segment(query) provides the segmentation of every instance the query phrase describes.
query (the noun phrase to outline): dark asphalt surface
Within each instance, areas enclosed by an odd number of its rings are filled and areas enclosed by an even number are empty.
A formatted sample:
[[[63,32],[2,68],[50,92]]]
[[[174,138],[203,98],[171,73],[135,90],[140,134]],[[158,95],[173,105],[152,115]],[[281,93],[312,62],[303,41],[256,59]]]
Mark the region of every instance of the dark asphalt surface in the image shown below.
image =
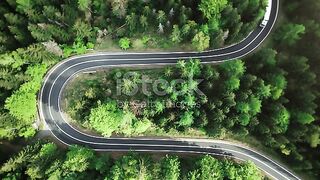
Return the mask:
[[[275,179],[300,179],[282,166],[263,155],[257,152],[230,142],[216,141],[181,139],[152,139],[130,138],[107,138],[91,136],[78,131],[68,124],[61,112],[59,103],[60,94],[67,82],[78,73],[94,70],[98,68],[127,65],[131,66],[140,65],[171,64],[175,63],[180,59],[198,58],[204,63],[215,63],[240,58],[254,51],[263,41],[271,31],[276,20],[279,6],[279,0],[272,0],[272,9],[270,19],[267,25],[263,28],[259,26],[245,39],[241,42],[232,46],[221,49],[208,51],[200,53],[190,52],[150,53],[123,53],[97,54],[75,57],[66,60],[58,64],[50,70],[46,77],[39,95],[39,112],[40,116],[46,123],[51,132],[58,140],[67,145],[77,144],[89,147],[99,151],[128,151],[133,150],[147,152],[200,153],[232,157],[236,159],[253,161],[259,168]]]

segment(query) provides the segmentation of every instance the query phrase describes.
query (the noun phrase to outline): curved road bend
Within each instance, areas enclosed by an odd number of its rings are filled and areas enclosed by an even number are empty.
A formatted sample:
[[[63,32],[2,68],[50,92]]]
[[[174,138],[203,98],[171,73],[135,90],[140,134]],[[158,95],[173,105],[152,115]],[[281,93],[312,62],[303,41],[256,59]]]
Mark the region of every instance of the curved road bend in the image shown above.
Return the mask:
[[[62,62],[53,67],[46,76],[39,96],[39,109],[40,117],[45,120],[47,126],[55,137],[60,141],[66,145],[77,144],[86,146],[94,149],[97,151],[126,151],[159,152],[196,153],[216,155],[231,157],[241,160],[251,160],[263,171],[275,179],[300,179],[282,166],[263,155],[257,152],[242,146],[223,141],[218,141],[182,139],[152,139],[130,138],[106,138],[88,135],[73,128],[66,120],[60,108],[60,96],[63,89],[69,80],[77,74],[103,67],[108,67],[128,65],[133,66],[137,65],[174,64],[180,59],[199,58],[204,63],[215,63],[225,61],[242,57],[254,51],[264,40],[269,34],[273,27],[276,20],[279,6],[279,0],[272,0],[272,8],[270,18],[266,26],[262,27],[258,26],[249,36],[239,43],[225,48],[197,53],[199,52],[179,52],[157,53],[122,53],[96,54],[73,57]]]

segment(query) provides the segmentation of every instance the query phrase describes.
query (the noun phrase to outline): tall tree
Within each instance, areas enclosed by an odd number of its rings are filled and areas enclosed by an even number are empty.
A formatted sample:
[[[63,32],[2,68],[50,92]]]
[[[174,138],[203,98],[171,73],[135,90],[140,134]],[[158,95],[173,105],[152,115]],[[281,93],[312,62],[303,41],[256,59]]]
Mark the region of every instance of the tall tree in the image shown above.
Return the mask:
[[[197,33],[192,40],[192,44],[198,51],[202,51],[208,48],[210,44],[210,37],[201,31]]]
[[[163,179],[174,180],[178,180],[180,176],[180,162],[178,158],[179,157],[173,156],[167,156],[162,160],[161,165],[161,176]]]
[[[126,16],[127,12],[128,4],[128,0],[110,0],[112,8],[112,11],[114,15],[120,18],[124,18]]]
[[[301,37],[305,32],[305,26],[300,24],[297,24],[289,23],[280,27],[280,28],[275,36],[275,40],[276,40],[283,44],[294,45],[297,40],[301,39]]]

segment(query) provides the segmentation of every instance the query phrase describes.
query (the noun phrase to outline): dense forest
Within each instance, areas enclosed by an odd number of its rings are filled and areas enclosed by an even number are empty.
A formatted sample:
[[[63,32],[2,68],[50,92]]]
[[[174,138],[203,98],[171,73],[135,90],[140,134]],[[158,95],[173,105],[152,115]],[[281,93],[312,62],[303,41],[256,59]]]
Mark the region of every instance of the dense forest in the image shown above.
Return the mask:
[[[180,158],[173,155],[152,156],[144,154],[130,153],[113,158],[110,153],[96,154],[93,150],[77,146],[71,146],[67,151],[59,149],[54,143],[35,143],[37,144],[27,146],[16,155],[11,158],[0,167],[0,177],[5,180],[14,179],[47,179],[51,180],[62,179],[89,179],[110,179],[115,180],[122,179],[166,179],[170,180],[187,179],[193,180],[198,179],[239,179],[256,180],[263,179],[263,175],[253,163],[249,162],[238,163],[228,159],[216,159],[208,155],[197,157]]]
[[[80,87],[69,104],[69,113],[88,127],[92,128],[107,136],[116,133],[127,135],[144,134],[152,125],[167,131],[174,129],[181,132],[196,129],[205,132],[208,136],[217,137],[227,131],[244,137],[251,136],[257,137],[265,146],[276,151],[296,170],[320,178],[320,147],[319,106],[320,102],[319,85],[320,75],[319,66],[320,30],[319,15],[320,3],[316,0],[281,0],[282,12],[276,28],[263,49],[243,59],[215,66],[201,65],[198,60],[181,60],[176,67],[168,67],[162,70],[155,70],[157,77],[149,71],[133,70],[132,76],[122,79],[124,94],[135,84],[139,84],[140,76],[145,75],[170,81],[177,78],[187,80],[177,88],[184,94],[176,94],[167,85],[165,96],[137,96],[132,99],[124,96],[122,100],[128,102],[147,98],[156,105],[143,110],[131,107],[127,102],[120,108],[115,96],[108,95],[109,89],[93,81],[83,85],[91,86],[81,93]],[[5,0],[0,2],[0,95],[0,138],[10,140],[20,137],[31,138],[36,134],[37,104],[36,95],[41,85],[42,78],[50,67],[65,57],[76,54],[82,54],[103,41],[107,37],[111,37],[122,49],[127,49],[137,44],[137,40],[145,46],[164,48],[179,44],[190,44],[199,51],[209,48],[221,47],[239,41],[258,25],[264,13],[265,1],[253,0],[203,0],[199,1],[179,0],[162,1],[104,0],[71,0],[65,1],[43,0]],[[37,145],[28,147],[31,153],[39,154],[33,157],[26,153],[9,160],[17,169],[1,169],[2,175],[20,176],[25,174],[46,177],[66,166],[60,166],[68,160],[68,155],[62,156],[43,157],[39,151],[44,145]],[[126,70],[118,70],[108,74],[103,78],[114,87],[117,73],[125,74]],[[57,165],[47,163],[45,167],[54,169],[45,171],[36,166],[38,162],[49,163],[46,159],[57,159]],[[166,106],[178,101],[183,102],[184,106]],[[198,87],[205,95],[193,93]],[[116,124],[112,123],[108,124],[114,118],[121,120]],[[92,157],[90,150],[83,150]],[[200,84],[196,79],[205,79]],[[77,158],[69,162],[78,162]],[[34,164],[30,168],[25,164]],[[48,148],[56,147],[49,144]],[[59,174],[65,177],[69,174]]]
[[[317,14],[308,13],[301,16],[297,13],[302,13],[320,8],[320,4],[316,7],[311,6],[316,2],[311,1],[309,6],[300,7],[298,2],[283,2],[285,15],[280,18],[280,23],[270,39],[266,47],[245,59],[226,63],[217,66],[201,65],[198,60],[182,60],[174,67],[170,67],[160,70],[156,69],[147,71],[118,69],[99,76],[95,79],[83,80],[84,88],[80,89],[73,89],[67,96],[71,96],[67,111],[84,126],[95,130],[106,136],[111,136],[113,132],[129,136],[142,134],[154,126],[168,132],[174,129],[186,133],[192,129],[203,131],[209,136],[218,137],[226,132],[231,132],[242,137],[251,136],[257,137],[266,147],[270,147],[282,155],[283,159],[289,163],[298,171],[302,171],[313,176],[319,176],[320,163],[319,158],[320,130],[318,117],[319,91],[319,85],[315,83],[319,80],[319,61],[316,55],[319,44],[319,24],[314,20],[318,18]],[[141,86],[143,77],[152,82],[163,80],[170,84],[160,84],[160,91],[164,91],[166,95],[146,94],[139,92],[131,96],[135,86]],[[184,82],[175,87],[171,82],[182,78]],[[115,96],[120,80],[121,96]],[[206,95],[200,95],[194,92],[198,88]],[[197,79],[205,79],[199,84]]]
[[[167,3],[163,1],[152,1],[112,0],[108,1],[102,0],[71,0],[67,1],[39,0],[8,0],[0,2],[0,13],[4,16],[0,16],[0,96],[0,138],[11,139],[18,137],[31,137],[36,133],[35,128],[39,123],[35,121],[37,116],[36,105],[36,95],[41,85],[41,79],[50,67],[59,61],[64,57],[68,57],[74,54],[84,54],[87,49],[91,49],[106,37],[110,37],[119,43],[120,47],[127,50],[131,45],[130,38],[137,38],[144,46],[170,47],[183,41],[189,44],[193,44],[195,49],[202,50],[210,46],[215,47],[239,41],[258,25],[263,14],[266,2],[261,0],[249,2],[243,4],[238,0],[231,1],[221,0],[217,1],[205,0],[197,2],[174,0]],[[225,14],[232,14],[232,18],[226,18]]]
[[[315,76],[308,67],[306,58],[297,56],[289,61],[284,55],[271,48],[266,48],[244,61],[237,60],[217,66],[201,65],[199,60],[179,61],[176,67],[168,67],[164,69],[136,70],[117,69],[106,72],[100,72],[98,76],[94,74],[88,79],[79,77],[80,81],[66,91],[67,103],[67,112],[84,127],[95,130],[108,137],[115,133],[131,136],[145,134],[150,130],[172,132],[172,129],[183,132],[197,130],[204,131],[208,136],[219,137],[228,131],[241,137],[254,136],[261,140],[265,146],[271,147],[292,163],[297,168],[318,168],[311,163],[318,163],[313,156],[308,160],[310,153],[318,147],[319,141],[319,128],[312,112],[316,111],[315,96],[311,86],[315,84]],[[290,94],[299,90],[302,87],[309,98],[298,99],[301,104],[311,104],[302,109],[300,104],[291,102],[297,101],[295,94],[292,98]],[[304,81],[299,83],[289,74],[298,72],[295,67],[304,67],[303,71],[298,71],[299,77],[304,77]],[[142,92],[143,86],[142,81],[149,81],[149,94]],[[157,84],[157,92],[163,92],[162,96],[151,90],[153,84]],[[177,84],[174,83],[182,78],[182,81]],[[198,88],[203,94],[196,93]],[[198,79],[204,80],[199,84]],[[137,86],[139,91],[134,91]],[[117,92],[120,88],[121,92]]]
[[[162,47],[169,47],[175,44],[183,42],[192,43],[197,50],[203,50],[209,47],[216,47],[236,42],[242,39],[258,25],[264,14],[266,4],[266,0],[256,0],[244,3],[240,0],[220,0],[216,1],[208,0],[197,1],[183,0],[158,1],[128,0],[72,0],[68,1],[40,0],[7,0],[0,3],[0,12],[3,16],[0,19],[0,27],[1,31],[0,38],[0,52],[7,50],[11,50],[37,42],[45,42],[53,40],[59,44],[72,44],[73,42],[94,43],[99,42],[105,36],[109,36],[116,40],[120,39],[119,44],[121,48],[126,49],[130,47],[130,38],[135,37],[140,39],[140,43]]]

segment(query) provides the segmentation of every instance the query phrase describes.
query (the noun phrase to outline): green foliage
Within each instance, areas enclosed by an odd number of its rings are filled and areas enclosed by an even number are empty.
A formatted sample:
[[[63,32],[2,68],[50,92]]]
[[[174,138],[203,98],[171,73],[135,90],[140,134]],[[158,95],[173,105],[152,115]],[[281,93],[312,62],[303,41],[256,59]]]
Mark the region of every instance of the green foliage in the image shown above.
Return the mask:
[[[223,175],[223,170],[221,169],[221,165],[219,161],[210,156],[206,155],[198,162],[199,169],[200,179],[222,179]]]
[[[309,139],[310,146],[313,148],[317,148],[320,143],[320,129],[318,126],[311,135]]]
[[[251,162],[246,162],[241,165],[235,163],[230,161],[220,161],[208,155],[204,155],[206,156],[201,157],[196,163],[195,169],[189,173],[189,179],[207,179],[211,180],[216,179],[245,179],[256,180],[263,179],[263,177],[259,171],[259,169]]]
[[[145,119],[137,121],[134,125],[134,134],[141,134],[145,132],[146,132],[150,127],[151,129],[152,123],[151,121],[147,119]]]
[[[302,112],[298,110],[296,110],[293,114],[299,123],[304,124],[308,124],[312,123],[315,119],[311,114],[304,112]]]
[[[276,131],[276,130],[273,132],[277,133],[277,131],[284,132],[287,130],[289,123],[290,114],[289,113],[285,107],[281,106],[273,105],[275,106],[271,106],[270,108],[272,112],[271,118],[273,122],[277,124],[277,129],[280,129]]]
[[[45,65],[37,65],[32,67],[31,68],[30,66],[26,72],[26,75],[31,77],[32,80],[24,84],[10,97],[6,100],[5,108],[9,110],[10,114],[14,117],[22,121],[27,124],[30,124],[35,120],[37,112],[37,103],[36,94],[38,90],[39,90],[41,86],[42,78],[46,72],[47,70],[47,66]]]
[[[89,24],[82,22],[84,21],[79,20],[77,21],[76,21],[73,27],[73,29],[76,33],[77,38],[82,39],[86,38],[90,38],[92,35],[93,34],[91,26]]]
[[[100,105],[96,108],[91,110],[90,118],[89,119],[90,124],[93,128],[102,133],[105,137],[110,137],[113,132],[118,130],[121,125],[124,121],[124,113],[117,109],[116,102],[109,102],[106,104]]]
[[[125,16],[127,12],[128,0],[112,0],[111,2],[112,10],[113,14],[118,17],[121,18],[125,17]]]
[[[160,175],[163,179],[174,180],[178,180],[180,175],[180,162],[178,158],[179,157],[173,156],[167,156],[162,160],[161,165],[161,170]]]
[[[181,35],[180,30],[178,25],[174,25],[173,28],[173,29],[172,33],[170,37],[172,42],[175,43],[180,43],[182,39],[181,40]]]
[[[66,159],[63,164],[63,169],[68,172],[83,172],[87,170],[90,166],[91,161],[93,160],[95,156],[93,150],[77,146],[71,146],[70,149],[66,155]]]
[[[316,175],[319,171],[319,161],[317,148],[319,143],[319,114],[317,105],[319,101],[319,64],[317,60],[320,55],[318,42],[320,29],[318,11],[320,7],[316,0],[306,0],[308,2],[283,0],[283,25],[279,27],[266,47],[245,61],[236,61],[209,68],[200,66],[198,61],[180,61],[178,67],[155,75],[169,81],[180,78],[188,81],[176,86],[183,94],[176,93],[172,84],[159,88],[169,94],[162,97],[152,96],[136,96],[131,99],[125,99],[127,108],[116,108],[115,112],[122,114],[121,122],[115,131],[129,136],[133,134],[142,134],[153,125],[158,125],[166,131],[173,129],[185,132],[190,128],[202,129],[209,135],[218,135],[225,131],[243,135],[253,135],[266,145],[284,154],[291,164],[297,164],[297,169],[313,171]],[[260,22],[263,17],[267,0],[202,0],[197,2],[179,1],[169,1],[165,3],[161,1],[140,1],[114,0],[106,2],[99,0],[88,0],[66,1],[58,3],[52,1],[9,0],[0,2],[0,80],[0,134],[1,138],[31,137],[35,132],[31,125],[35,118],[36,94],[40,86],[41,79],[47,69],[59,59],[40,45],[28,46],[33,43],[52,41],[62,45],[65,58],[75,54],[83,54],[94,47],[94,43],[104,36],[116,40],[122,37],[133,38],[141,38],[145,47],[158,48],[175,46],[180,47],[180,43],[192,44],[195,49],[202,51],[210,47],[219,47],[238,42],[248,35]],[[117,99],[98,91],[109,92],[113,81],[102,86],[94,85],[78,95],[72,106],[76,107],[72,112],[80,116],[88,127],[90,109],[99,107],[95,102],[100,99]],[[19,178],[25,174],[33,178],[45,177],[43,169],[38,166],[25,167],[26,172],[6,175]],[[62,165],[58,161],[51,168],[50,178],[76,178],[75,174],[62,175],[62,170],[54,167]],[[155,101],[155,107],[145,108],[134,108],[129,104],[135,99]],[[128,92],[140,81],[136,77],[124,79],[123,90]],[[122,49],[130,49],[131,43],[126,40],[119,44]],[[200,96],[193,91],[198,88],[206,94]],[[141,47],[141,42],[132,42],[133,47]],[[232,177],[239,176],[233,170],[228,173]],[[200,176],[198,171],[192,171],[192,177]],[[206,79],[200,85],[195,79]],[[176,103],[181,103],[182,107],[175,107]],[[104,123],[100,127],[106,127]],[[97,125],[102,122],[96,121]]]
[[[21,45],[26,46],[36,42],[53,41],[63,44],[71,45],[78,38],[84,39],[84,44],[98,40],[103,40],[103,36],[107,35],[116,41],[120,37],[136,38],[142,33],[154,36],[156,31],[160,32],[159,39],[152,47],[170,47],[181,42],[186,43],[191,42],[200,27],[208,27],[204,34],[210,34],[212,47],[221,46],[239,41],[247,35],[259,22],[263,17],[265,6],[262,0],[253,1],[244,5],[240,4],[237,0],[228,1],[224,0],[203,0],[198,2],[192,3],[185,1],[171,1],[167,3],[152,1],[145,2],[143,1],[134,3],[128,0],[110,0],[106,2],[99,0],[85,0],[65,1],[60,3],[24,0],[19,0],[16,2],[10,0],[1,2],[1,12],[4,16],[0,21],[0,52],[15,49]],[[227,40],[222,37],[224,33],[221,29],[229,31]],[[233,16],[228,18],[231,11]],[[252,14],[259,14],[253,17]],[[3,25],[8,23],[8,27]],[[181,27],[181,33],[178,31]],[[100,35],[99,32],[105,32]]]
[[[184,112],[183,115],[182,115],[180,120],[179,123],[180,126],[184,126],[189,127],[193,124],[194,120],[193,116],[193,112],[187,111],[188,112]]]
[[[98,101],[98,107],[91,110],[89,118],[90,127],[96,130],[106,137],[110,137],[114,132],[121,133],[129,136],[133,134],[140,134],[148,130],[151,126],[151,122],[146,119],[141,120],[137,120],[134,115],[130,112],[121,110],[117,107],[117,103],[114,101],[103,104]]]
[[[201,30],[200,32],[196,34],[192,40],[192,44],[198,51],[202,51],[208,48],[210,44],[210,37],[206,35]]]
[[[94,169],[102,174],[108,173],[107,172],[112,164],[110,156],[108,154],[104,154],[100,156],[96,158],[95,157],[94,165]]]
[[[261,176],[261,174],[256,166],[255,166],[253,162],[246,162],[245,164],[244,162],[244,167],[238,170],[239,177],[241,177],[243,179],[254,180],[258,179],[262,179]]]
[[[68,110],[71,116],[80,121],[86,127],[92,128],[102,133],[106,136],[110,136],[112,132],[123,134],[127,136],[142,134],[151,128],[158,121],[154,118],[159,116],[168,117],[167,110],[172,110],[177,109],[177,112],[186,112],[174,115],[170,115],[171,120],[165,121],[166,117],[162,122],[165,127],[166,123],[178,125],[182,128],[188,128],[194,126],[194,121],[199,115],[200,103],[204,104],[208,101],[207,97],[198,90],[200,82],[196,80],[201,74],[201,70],[202,66],[199,60],[191,60],[189,61],[179,61],[178,65],[173,71],[178,73],[178,76],[184,78],[182,83],[173,81],[167,84],[159,85],[158,90],[165,92],[165,99],[159,99],[153,91],[150,95],[144,94],[139,95],[139,91],[135,92],[136,87],[140,87],[141,78],[148,77],[139,71],[131,71],[127,73],[123,72],[124,76],[119,76],[118,70],[107,74],[107,79],[111,79],[110,86],[106,89],[106,85],[100,83],[100,78],[94,80],[79,82],[79,84],[84,84],[83,88],[78,88],[66,93],[72,98]],[[145,103],[145,98],[150,98],[151,106],[144,107],[136,102]],[[99,100],[106,102],[112,101],[110,108],[104,107],[107,104],[95,104]],[[115,101],[123,98],[122,107],[116,107]],[[102,91],[109,92],[106,98]],[[180,103],[180,106],[174,106],[174,102]],[[137,97],[137,99],[128,100],[127,98],[134,98]],[[169,82],[171,76],[167,76]],[[182,119],[178,122],[173,120]],[[154,74],[156,78],[159,74]],[[176,75],[174,72],[170,75]],[[111,92],[119,92],[116,94]]]
[[[131,42],[129,38],[121,38],[119,41],[119,45],[122,49],[127,50],[129,47],[130,49],[130,46]]]
[[[7,95],[0,98],[0,103],[4,104],[0,109],[2,118],[0,119],[2,123],[0,130],[1,138],[11,139],[15,137],[23,137],[28,138],[33,136],[36,132],[32,125],[35,122],[37,113],[37,99],[36,95],[40,88],[43,76],[46,72],[48,67],[56,62],[59,58],[45,49],[45,47],[39,44],[36,44],[24,49],[18,49],[10,53],[1,55],[1,61],[0,68],[3,74],[0,77],[0,83],[1,91]]]
[[[115,163],[111,170],[111,175],[112,179],[136,179],[140,178],[145,179],[149,179],[151,178],[151,174],[150,169],[148,166],[148,162],[147,158],[134,154],[130,155],[127,155],[122,157],[118,160]]]
[[[250,100],[250,109],[252,113],[253,114],[255,115],[261,112],[262,102],[261,100],[256,97],[251,97]]]
[[[199,5],[199,9],[204,15],[208,20],[212,20],[210,19],[216,18],[220,16],[220,12],[225,8],[228,2],[227,0],[201,0],[201,3]]]
[[[228,79],[225,80],[224,85],[226,89],[226,90],[231,91],[238,90],[240,87],[240,77],[244,74],[245,70],[245,67],[243,62],[241,61],[236,61],[232,62],[227,62],[222,64],[221,67]]]
[[[316,106],[314,102],[316,97],[312,89],[316,82],[314,73],[309,71],[308,60],[304,57],[288,55],[284,53],[277,53],[276,49],[266,48],[244,61],[239,60],[227,62],[216,66],[202,66],[198,60],[180,60],[175,67],[168,67],[162,70],[152,70],[148,71],[130,70],[131,76],[121,78],[121,88],[123,92],[131,92],[135,86],[139,86],[142,76],[152,81],[157,79],[166,80],[171,83],[158,87],[168,93],[163,96],[157,96],[153,94],[145,95],[138,92],[133,96],[108,96],[112,99],[121,99],[125,101],[125,106],[116,110],[132,112],[136,118],[141,117],[148,119],[146,127],[152,123],[155,128],[169,133],[173,129],[186,134],[190,128],[201,129],[210,136],[217,136],[227,131],[243,137],[250,135],[262,140],[264,145],[295,161],[302,161],[306,156],[297,143],[303,143],[306,148],[318,147],[319,141],[317,127],[317,119],[314,115]],[[119,71],[104,75],[110,82],[101,86],[113,89],[117,77],[113,76]],[[146,99],[154,103],[152,107],[133,107],[132,102],[145,102]],[[202,176],[199,170],[193,170],[189,175],[194,178]],[[126,126],[126,132],[117,132],[131,135],[136,131]],[[174,86],[177,78],[187,80]],[[193,91],[199,88],[205,95],[199,95]],[[140,122],[136,123],[134,119],[132,124],[135,129]],[[232,177],[236,176],[238,172],[229,172]],[[143,128],[138,134],[143,134],[147,128]],[[297,96],[296,92],[304,92],[302,96]],[[200,84],[196,79],[205,79]],[[252,175],[242,175],[247,178]],[[104,95],[96,95],[100,97]]]
[[[298,41],[297,40],[301,39],[301,37],[305,32],[305,26],[304,26],[300,24],[294,24],[290,23],[282,26],[281,27],[278,31],[276,36],[275,37],[276,40],[283,44],[293,45],[294,44]]]
[[[32,9],[32,1],[30,0],[18,0],[16,1],[18,10],[23,11]]]
[[[89,42],[86,44],[84,44],[83,40],[79,39],[77,39],[73,44],[72,46],[66,45],[62,45],[63,52],[63,56],[66,58],[76,54],[77,55],[85,54],[89,49],[93,49],[94,48],[94,44],[90,42]]]
[[[91,1],[92,0],[78,0],[78,6],[81,11],[85,11],[89,8]]]
[[[170,180],[187,179],[190,174],[195,174],[198,178],[202,179],[206,178],[211,179],[216,179],[220,173],[219,177],[223,178],[225,174],[229,174],[233,173],[243,179],[261,179],[262,176],[253,163],[247,162],[238,164],[230,160],[219,160],[207,155],[199,157],[199,161],[196,157],[188,158],[182,158],[170,155],[161,155],[154,159],[150,155],[144,154],[130,153],[111,158],[110,153],[96,153],[90,149],[78,146],[71,146],[66,150],[62,150],[52,143],[37,143],[32,145],[27,146],[17,154],[10,159],[0,167],[0,174],[3,179],[23,178],[38,179],[84,179],[88,177],[98,179],[110,178],[113,179],[166,179]],[[189,167],[181,166],[180,161],[191,165]],[[225,176],[226,178],[231,176]]]

